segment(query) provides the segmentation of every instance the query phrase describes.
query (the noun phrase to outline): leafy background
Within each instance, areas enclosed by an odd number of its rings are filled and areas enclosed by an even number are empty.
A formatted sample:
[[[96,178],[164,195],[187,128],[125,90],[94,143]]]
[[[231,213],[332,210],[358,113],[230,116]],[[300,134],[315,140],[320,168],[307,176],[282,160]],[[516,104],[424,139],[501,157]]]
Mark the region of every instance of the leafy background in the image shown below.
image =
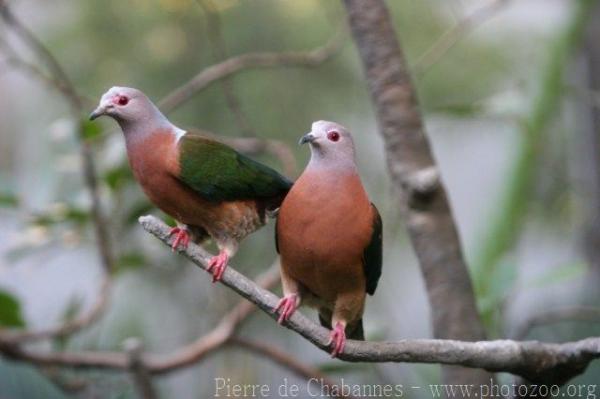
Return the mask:
[[[582,2],[561,0],[526,0],[510,2],[486,23],[465,37],[433,66],[415,77],[428,128],[453,207],[490,337],[509,337],[518,325],[540,311],[567,305],[595,304],[598,276],[582,249],[582,237],[589,221],[591,194],[587,182],[589,161],[582,151],[590,110],[576,88],[586,84],[580,61],[578,30],[585,24]],[[69,318],[92,303],[101,277],[88,210],[91,203],[82,183],[75,124],[59,96],[30,76],[3,63],[0,46],[0,237],[0,324],[13,327],[45,327]],[[333,119],[351,128],[356,138],[360,171],[368,191],[384,216],[384,275],[375,297],[369,298],[365,316],[367,336],[374,340],[431,336],[428,303],[419,270],[409,244],[385,168],[384,155],[356,52],[349,40],[341,53],[317,69],[289,68],[245,71],[231,81],[250,126],[261,137],[283,140],[295,151],[300,169],[308,159],[307,149],[294,145],[315,119]],[[101,176],[101,193],[119,269],[109,311],[95,326],[59,344],[68,349],[119,350],[126,337],[141,336],[148,351],[167,353],[209,331],[238,298],[220,286],[213,286],[205,274],[165,249],[138,227],[137,216],[150,212],[164,217],[147,202],[128,170],[122,137],[111,121],[101,121],[101,129],[87,127]],[[143,0],[121,1],[25,0],[13,4],[15,11],[55,54],[81,93],[96,99],[113,84],[142,88],[154,100],[218,60],[208,38],[206,15],[194,0]],[[311,49],[324,43],[339,27],[344,13],[338,2],[311,0],[220,0],[216,3],[224,42],[230,55],[248,52]],[[57,373],[4,360],[0,361],[0,396],[15,398],[94,397],[126,398],[135,396],[127,376],[95,371]],[[243,326],[242,334],[284,348],[299,358],[351,383],[400,383],[415,385],[440,382],[439,367],[421,365],[355,365],[333,361],[295,335],[257,314]],[[157,380],[164,397],[192,398],[212,396],[214,377],[227,376],[234,382],[277,384],[290,374],[267,361],[230,348],[193,367]],[[420,57],[446,31],[483,2],[462,0],[388,1],[411,66],[418,65]],[[227,105],[221,85],[214,84],[168,116],[180,127],[199,127],[229,138],[243,135]],[[275,258],[272,224],[245,240],[235,262],[243,273],[255,276]],[[531,331],[529,338],[558,341],[600,334],[593,323],[564,323]],[[33,57],[4,26],[0,26],[0,36],[28,58]],[[599,366],[593,366],[574,383],[594,383],[600,375]],[[84,380],[83,389],[59,390],[56,381]],[[276,159],[264,155],[257,158],[281,170]]]

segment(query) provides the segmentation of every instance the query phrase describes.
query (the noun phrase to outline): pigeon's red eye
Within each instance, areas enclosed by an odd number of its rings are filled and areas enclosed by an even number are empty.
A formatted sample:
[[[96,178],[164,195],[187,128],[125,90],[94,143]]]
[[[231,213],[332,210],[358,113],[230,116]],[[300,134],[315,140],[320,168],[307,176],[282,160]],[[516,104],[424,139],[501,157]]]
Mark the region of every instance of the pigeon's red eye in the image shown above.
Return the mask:
[[[123,106],[127,105],[129,101],[129,99],[125,96],[119,96],[117,100],[118,105]]]
[[[331,132],[328,132],[327,136],[330,141],[336,142],[340,139],[340,135],[338,132],[334,131],[329,131]]]

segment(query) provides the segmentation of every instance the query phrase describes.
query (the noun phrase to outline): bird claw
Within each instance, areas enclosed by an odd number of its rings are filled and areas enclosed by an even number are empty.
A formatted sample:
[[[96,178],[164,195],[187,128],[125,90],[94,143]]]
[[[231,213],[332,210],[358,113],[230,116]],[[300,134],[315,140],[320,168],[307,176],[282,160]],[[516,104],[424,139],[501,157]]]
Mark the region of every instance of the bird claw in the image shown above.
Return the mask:
[[[228,264],[229,258],[228,254],[222,250],[217,256],[215,256],[210,259],[206,270],[213,274],[213,278],[212,282],[214,283],[221,280],[221,279]]]
[[[345,328],[341,322],[337,322],[334,329],[330,332],[330,339],[327,345],[332,345],[333,347],[331,354],[331,357],[334,358],[336,357],[344,351],[346,341]]]
[[[176,251],[180,246],[183,250],[187,249],[190,239],[190,235],[187,229],[179,227],[173,227],[169,232],[169,237],[175,234],[176,236],[171,246],[172,251]]]
[[[286,322],[290,318],[297,308],[298,304],[298,294],[289,294],[280,299],[274,311],[275,312],[281,311],[280,315],[277,321],[281,325],[285,320]]]

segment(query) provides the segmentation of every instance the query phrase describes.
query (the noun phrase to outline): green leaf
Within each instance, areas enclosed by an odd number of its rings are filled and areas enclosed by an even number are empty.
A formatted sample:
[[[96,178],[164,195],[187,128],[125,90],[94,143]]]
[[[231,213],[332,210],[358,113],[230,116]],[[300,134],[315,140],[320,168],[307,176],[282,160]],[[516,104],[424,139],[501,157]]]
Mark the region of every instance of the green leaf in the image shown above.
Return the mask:
[[[526,286],[539,288],[558,283],[560,283],[583,276],[587,271],[587,263],[580,261],[558,266],[538,276],[527,284]]]
[[[478,298],[478,306],[481,312],[486,314],[499,307],[513,288],[518,276],[517,264],[510,262],[502,262],[499,266],[493,270],[491,275],[487,276],[487,280],[494,283],[489,284],[489,289]]]
[[[25,324],[22,317],[21,312],[20,304],[17,299],[7,292],[5,291],[0,291],[0,325],[7,327],[23,327]]]
[[[117,167],[110,169],[104,174],[103,178],[106,183],[110,189],[114,191],[120,188],[127,182],[133,180],[133,176],[129,167],[125,164],[124,164]]]
[[[483,108],[480,104],[474,103],[464,103],[462,104],[459,103],[455,104],[450,104],[437,106],[432,110],[434,111],[447,114],[453,116],[463,118],[473,117],[479,115],[483,114]]]
[[[65,219],[76,224],[81,225],[85,224],[90,218],[90,216],[89,212],[80,209],[74,208],[69,208]]]
[[[83,225],[88,222],[90,218],[90,214],[88,211],[78,208],[68,206],[63,213],[58,215],[48,212],[39,213],[32,215],[30,223],[33,225],[38,225],[47,227],[53,225],[64,222],[70,222],[77,225]]]
[[[125,253],[120,256],[117,260],[117,264],[116,265],[119,272],[121,271],[139,268],[146,264],[146,259],[142,253],[136,252],[128,252],[130,253]]]
[[[10,193],[0,193],[0,207],[15,207],[19,205],[19,199],[14,195]]]
[[[87,120],[83,120],[81,123],[81,128],[80,133],[81,137],[85,140],[93,140],[101,136],[102,130],[100,124]]]

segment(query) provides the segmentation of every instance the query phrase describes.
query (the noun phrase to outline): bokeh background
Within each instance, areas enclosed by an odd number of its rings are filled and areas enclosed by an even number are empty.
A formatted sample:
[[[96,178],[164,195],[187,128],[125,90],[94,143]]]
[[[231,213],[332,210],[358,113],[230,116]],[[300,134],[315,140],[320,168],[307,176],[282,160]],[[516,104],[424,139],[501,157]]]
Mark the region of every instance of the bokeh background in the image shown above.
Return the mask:
[[[568,306],[589,307],[597,304],[600,279],[600,141],[596,121],[600,99],[595,83],[600,73],[600,42],[593,32],[600,24],[596,2],[573,0],[392,0],[387,2],[414,74],[427,127],[456,218],[485,324],[491,338],[512,337],[526,321],[543,311]],[[89,307],[97,295],[102,274],[89,213],[90,199],[83,183],[77,136],[78,123],[57,91],[11,61],[13,52],[35,64],[36,57],[5,25],[0,25],[0,324],[36,328],[52,326]],[[212,16],[195,0],[136,0],[126,1],[24,0],[9,2],[14,12],[44,43],[61,64],[83,96],[96,100],[113,84],[138,87],[157,100],[224,56],[256,51],[309,50],[324,44],[344,23],[344,10],[336,0],[213,0]],[[236,75],[229,84],[248,122],[242,128],[228,106],[223,85],[214,84],[168,115],[181,128],[202,128],[224,137],[255,136],[287,142],[297,158],[297,174],[302,170],[310,154],[295,144],[314,120],[327,119],[343,123],[354,133],[362,179],[384,218],[384,274],[375,296],[368,298],[365,320],[367,338],[382,340],[431,337],[430,312],[422,277],[409,243],[386,169],[384,152],[353,41],[346,37],[342,50],[316,68],[293,67],[251,70]],[[59,343],[34,345],[35,349],[120,350],[127,337],[139,337],[149,352],[168,353],[209,331],[239,298],[144,232],[136,221],[140,214],[164,216],[150,206],[129,173],[122,136],[112,121],[101,120],[102,131],[90,140],[100,179],[100,193],[117,265],[109,310],[95,325]],[[259,312],[242,326],[239,334],[285,349],[298,360],[322,369],[329,377],[352,383],[422,385],[441,382],[438,365],[348,364],[333,359]],[[46,370],[4,359],[0,361],[0,396],[10,398],[135,398],[129,375],[112,372]],[[215,377],[231,378],[232,382],[279,384],[286,378],[303,386],[303,381],[273,363],[233,347],[218,352],[194,366],[154,379],[162,396],[169,398],[212,398]],[[245,241],[233,264],[246,275],[255,276],[268,267],[275,257],[272,223]],[[600,328],[592,322],[562,322],[532,329],[526,338],[558,342],[600,334]],[[457,43],[439,55],[430,50],[449,30]],[[600,377],[600,367],[593,365],[573,383],[596,383]],[[284,166],[267,154],[255,157],[279,170]],[[215,36],[225,44],[219,51]]]

